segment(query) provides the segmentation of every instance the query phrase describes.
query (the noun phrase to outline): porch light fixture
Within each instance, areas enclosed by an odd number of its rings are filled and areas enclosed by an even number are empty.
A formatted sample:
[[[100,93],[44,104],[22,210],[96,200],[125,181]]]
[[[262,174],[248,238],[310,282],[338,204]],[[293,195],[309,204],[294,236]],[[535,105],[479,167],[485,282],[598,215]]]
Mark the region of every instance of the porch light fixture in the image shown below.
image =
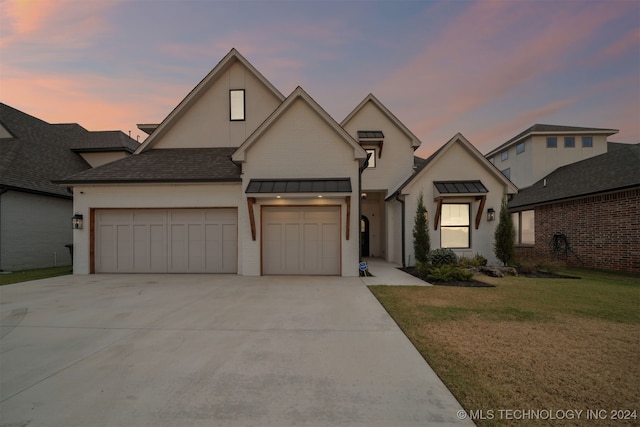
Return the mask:
[[[78,214],[76,213],[72,218],[72,228],[75,229],[82,229],[83,227],[83,216],[82,214]]]
[[[495,219],[495,211],[493,208],[489,208],[487,211],[487,221],[494,221]]]
[[[366,199],[367,198],[367,194],[368,193],[365,192],[361,193],[361,197],[362,199]]]

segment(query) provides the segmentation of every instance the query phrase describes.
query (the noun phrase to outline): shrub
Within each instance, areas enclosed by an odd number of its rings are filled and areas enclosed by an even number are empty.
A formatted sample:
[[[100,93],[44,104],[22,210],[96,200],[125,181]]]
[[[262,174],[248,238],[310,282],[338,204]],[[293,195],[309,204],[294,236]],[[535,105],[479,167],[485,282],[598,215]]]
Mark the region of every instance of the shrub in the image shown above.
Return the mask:
[[[478,268],[482,266],[486,266],[488,262],[486,258],[480,254],[476,254],[473,258],[461,258],[458,264],[462,267],[471,267]]]
[[[427,279],[431,270],[431,266],[428,263],[424,262],[416,261],[416,266],[417,272],[420,277],[424,279]]]
[[[446,264],[441,266],[431,268],[428,275],[428,279],[435,282],[465,281],[470,281],[473,276],[473,272],[450,264]]]
[[[422,192],[420,192],[414,222],[413,236],[414,238],[414,250],[415,258],[417,262],[427,263],[430,249],[429,223],[426,214],[426,209],[424,205]]]
[[[506,266],[513,260],[515,253],[515,231],[513,223],[507,207],[507,200],[505,196],[503,199],[499,216],[499,221],[494,234],[494,252],[497,258]]]
[[[429,255],[429,259],[430,263],[434,266],[453,265],[457,264],[458,259],[455,253],[450,249],[439,248],[431,251]]]

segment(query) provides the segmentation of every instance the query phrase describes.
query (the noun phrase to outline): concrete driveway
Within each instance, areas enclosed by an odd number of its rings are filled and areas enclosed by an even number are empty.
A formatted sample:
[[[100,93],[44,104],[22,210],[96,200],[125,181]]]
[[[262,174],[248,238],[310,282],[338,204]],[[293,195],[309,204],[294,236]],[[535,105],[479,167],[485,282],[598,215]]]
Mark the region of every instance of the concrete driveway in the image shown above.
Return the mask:
[[[457,419],[460,406],[359,278],[299,277],[244,277],[232,275],[95,275],[62,277],[0,287],[0,426],[392,426],[473,425],[470,421]]]

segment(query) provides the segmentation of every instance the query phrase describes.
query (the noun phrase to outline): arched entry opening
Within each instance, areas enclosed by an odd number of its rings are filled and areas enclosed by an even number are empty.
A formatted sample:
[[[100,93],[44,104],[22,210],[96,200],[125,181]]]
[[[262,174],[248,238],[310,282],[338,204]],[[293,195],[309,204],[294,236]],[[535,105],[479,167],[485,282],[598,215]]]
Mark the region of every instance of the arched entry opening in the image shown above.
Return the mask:
[[[362,215],[360,222],[360,233],[361,255],[363,257],[368,257],[370,253],[369,248],[369,239],[370,241],[369,232],[369,220],[366,216]]]

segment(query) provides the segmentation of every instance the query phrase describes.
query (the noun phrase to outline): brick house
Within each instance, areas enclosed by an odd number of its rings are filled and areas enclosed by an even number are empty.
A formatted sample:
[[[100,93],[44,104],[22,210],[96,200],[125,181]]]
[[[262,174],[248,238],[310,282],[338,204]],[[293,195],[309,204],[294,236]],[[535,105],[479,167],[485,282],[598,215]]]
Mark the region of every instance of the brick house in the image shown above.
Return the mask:
[[[606,153],[558,168],[529,187],[523,189],[510,200],[509,206],[516,229],[517,256],[521,258],[558,258],[566,261],[569,265],[634,273],[640,273],[640,144],[628,144],[608,143],[608,149]]]

